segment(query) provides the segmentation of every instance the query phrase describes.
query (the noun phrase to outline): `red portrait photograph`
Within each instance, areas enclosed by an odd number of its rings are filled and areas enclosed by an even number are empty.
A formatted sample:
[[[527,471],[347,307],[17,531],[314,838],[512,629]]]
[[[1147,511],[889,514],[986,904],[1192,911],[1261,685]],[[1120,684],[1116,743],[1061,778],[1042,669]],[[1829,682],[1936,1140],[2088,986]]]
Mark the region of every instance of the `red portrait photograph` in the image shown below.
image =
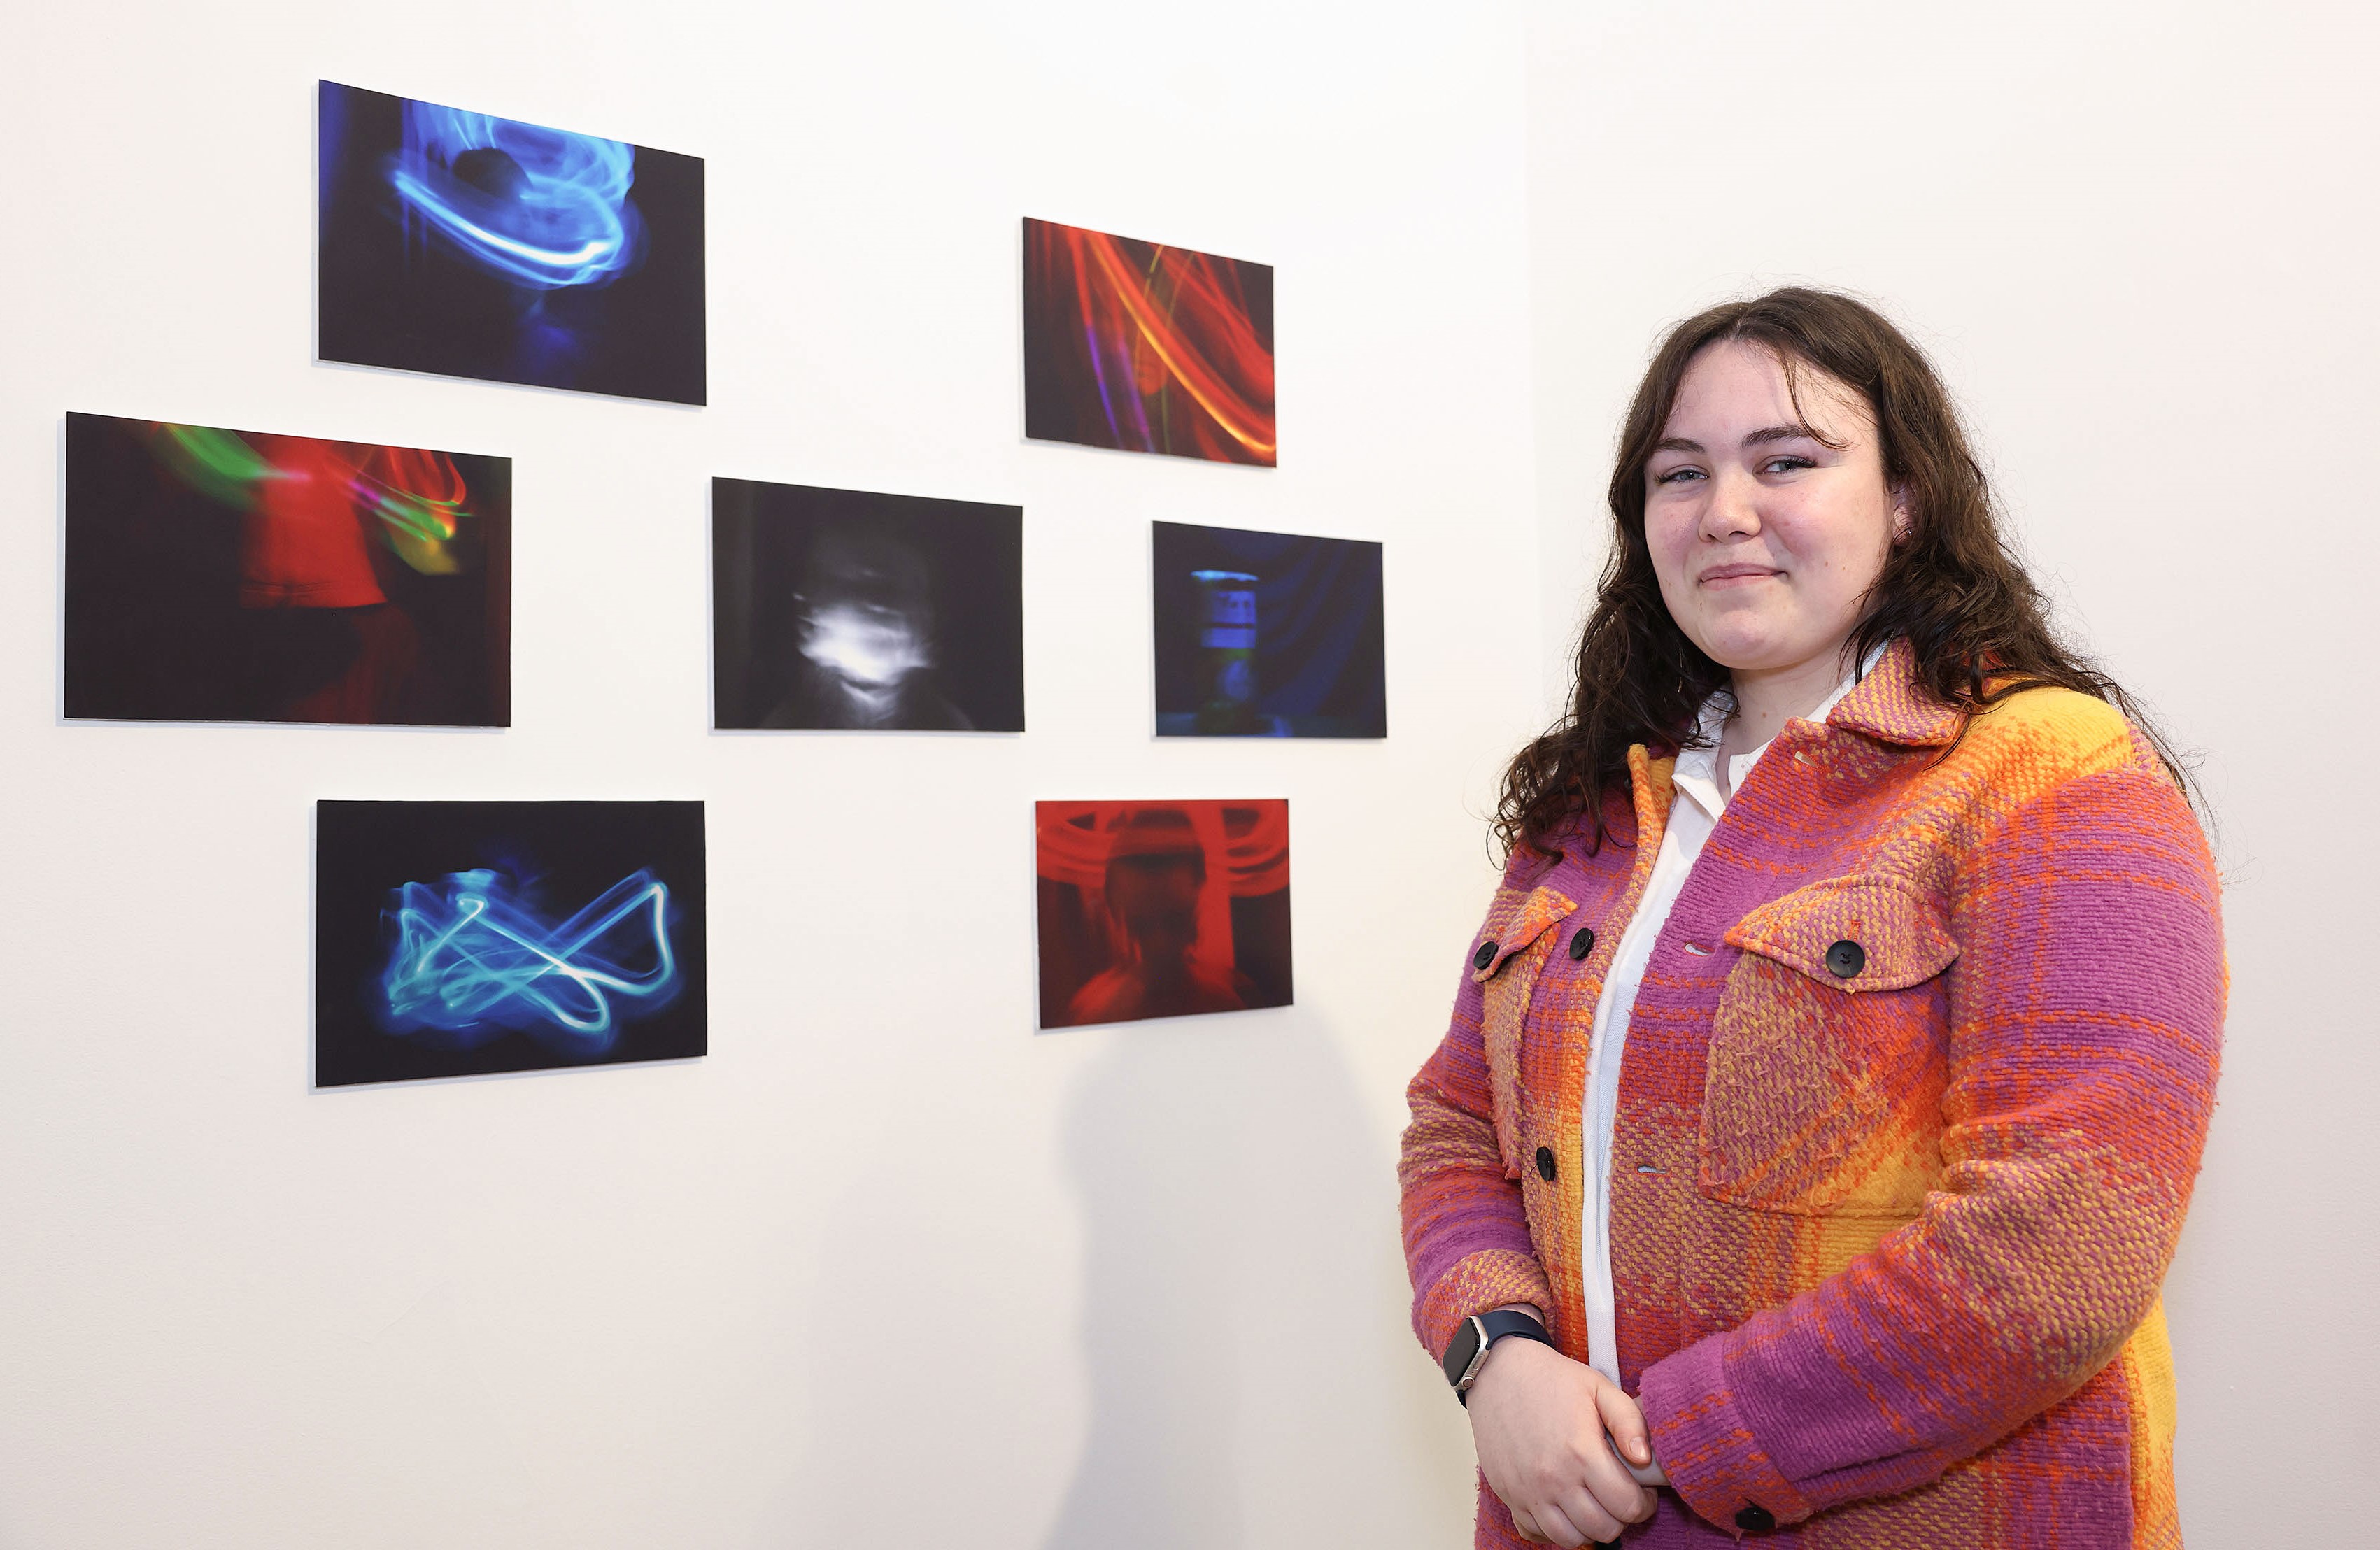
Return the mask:
[[[1289,1005],[1293,1000],[1289,877],[1288,803],[1278,798],[1240,801],[1046,802],[1036,804],[1040,1026],[1046,1029]]]

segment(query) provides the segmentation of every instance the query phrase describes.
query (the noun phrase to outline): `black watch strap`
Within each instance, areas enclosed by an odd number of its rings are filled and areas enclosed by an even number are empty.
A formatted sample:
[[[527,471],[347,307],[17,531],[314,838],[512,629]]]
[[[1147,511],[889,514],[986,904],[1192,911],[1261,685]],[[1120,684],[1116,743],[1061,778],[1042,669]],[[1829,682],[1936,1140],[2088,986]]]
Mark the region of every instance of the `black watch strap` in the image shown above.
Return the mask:
[[[1488,1350],[1500,1338],[1516,1338],[1534,1340],[1552,1348],[1555,1344],[1541,1323],[1519,1311],[1502,1310],[1471,1316],[1459,1326],[1442,1359],[1442,1369],[1460,1399],[1467,1408],[1467,1393]]]

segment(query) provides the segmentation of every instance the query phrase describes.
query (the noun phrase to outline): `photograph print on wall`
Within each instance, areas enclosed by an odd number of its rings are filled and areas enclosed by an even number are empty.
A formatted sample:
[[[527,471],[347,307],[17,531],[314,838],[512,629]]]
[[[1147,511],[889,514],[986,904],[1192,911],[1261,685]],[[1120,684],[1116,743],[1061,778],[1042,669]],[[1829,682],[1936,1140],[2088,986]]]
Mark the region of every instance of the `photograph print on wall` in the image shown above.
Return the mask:
[[[509,724],[510,459],[75,413],[67,422],[64,708],[68,719],[498,726]]]
[[[1239,801],[1043,802],[1036,804],[1039,1026],[1044,1029],[1292,1005],[1288,803],[1275,798]]]
[[[704,939],[704,813],[700,801],[323,801],[317,803],[316,1087],[699,1057],[708,1051]]]
[[[724,478],[713,480],[714,725],[720,729],[1005,732],[1024,731],[1021,507]]]
[[[1024,223],[1024,362],[1027,438],[1265,466],[1276,465],[1272,267],[1028,218]]]
[[[1270,736],[1376,738],[1386,736],[1382,548],[1379,543],[1157,522],[1152,525],[1156,729],[1160,736]]]
[[[326,360],[696,405],[706,401],[704,163],[698,158],[324,81],[319,83],[318,356]]]

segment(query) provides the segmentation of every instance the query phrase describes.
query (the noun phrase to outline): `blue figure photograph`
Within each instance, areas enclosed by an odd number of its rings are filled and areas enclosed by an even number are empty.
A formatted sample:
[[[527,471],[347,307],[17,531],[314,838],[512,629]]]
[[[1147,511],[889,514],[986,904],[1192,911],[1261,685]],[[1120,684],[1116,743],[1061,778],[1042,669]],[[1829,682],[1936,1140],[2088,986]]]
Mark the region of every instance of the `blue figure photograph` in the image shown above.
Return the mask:
[[[1386,737],[1383,546],[1376,542],[1158,522],[1152,524],[1155,706],[1158,736]]]
[[[324,81],[319,84],[318,356],[325,360],[687,404],[705,403],[704,163],[698,158]]]
[[[707,1053],[703,943],[704,823],[701,802],[461,802],[324,801],[318,803],[315,1086],[319,1087],[695,1057]]]

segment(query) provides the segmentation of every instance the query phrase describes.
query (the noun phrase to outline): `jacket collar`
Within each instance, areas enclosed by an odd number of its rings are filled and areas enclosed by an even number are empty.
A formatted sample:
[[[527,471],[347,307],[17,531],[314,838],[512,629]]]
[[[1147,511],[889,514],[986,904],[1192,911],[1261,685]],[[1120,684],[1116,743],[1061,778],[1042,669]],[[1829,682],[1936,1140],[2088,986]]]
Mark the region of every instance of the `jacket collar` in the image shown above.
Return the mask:
[[[1644,744],[1631,745],[1629,756],[1634,833],[1631,838],[1638,855],[1640,866],[1649,866],[1665,829],[1673,793],[1672,778],[1677,757],[1672,753],[1655,757]]]
[[[1956,741],[1965,719],[1960,710],[1935,698],[1915,678],[1913,649],[1904,637],[1893,640],[1871,671],[1836,706],[1825,721],[1828,728],[1856,732],[1883,742],[1912,746],[1942,746]]]
[[[1962,712],[1933,697],[1915,678],[1913,650],[1905,638],[1895,638],[1857,684],[1836,704],[1824,723],[1828,729],[1854,732],[1887,743],[1914,747],[1945,746],[1956,741],[1965,721]],[[1629,752],[1633,808],[1637,829],[1633,840],[1641,858],[1649,856],[1661,839],[1672,799],[1676,753],[1664,748],[1658,756],[1645,745],[1634,745]]]

